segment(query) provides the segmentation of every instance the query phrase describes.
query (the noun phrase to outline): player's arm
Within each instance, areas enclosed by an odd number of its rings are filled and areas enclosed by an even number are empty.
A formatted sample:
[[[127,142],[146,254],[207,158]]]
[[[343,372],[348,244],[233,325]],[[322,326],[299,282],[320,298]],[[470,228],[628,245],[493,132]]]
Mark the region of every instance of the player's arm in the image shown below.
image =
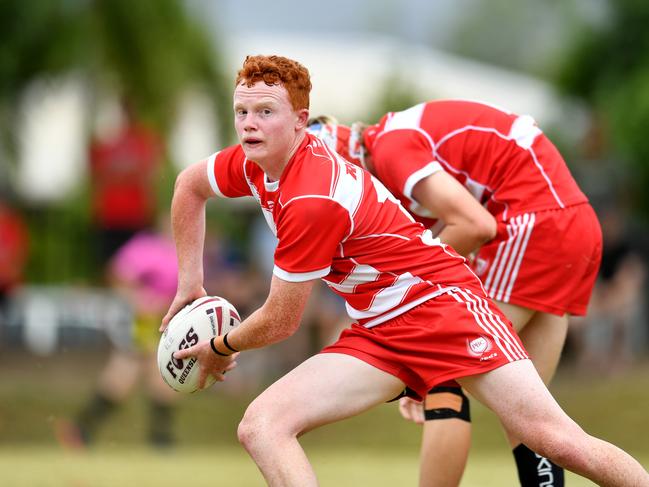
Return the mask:
[[[483,244],[496,236],[497,224],[495,219],[468,191],[465,187],[445,171],[438,171],[417,182],[413,188],[412,195],[417,202],[429,210],[433,216],[445,222],[445,226],[438,236],[442,242],[450,245],[460,254],[466,256]]]
[[[338,204],[328,199],[318,198],[297,198],[284,205],[281,211],[277,228],[278,244],[275,251],[275,266],[268,296],[264,304],[238,327],[228,334],[228,342],[235,350],[244,350],[263,347],[286,339],[298,329],[306,303],[316,279],[328,274],[337,248],[350,226],[347,212]],[[217,339],[217,347],[221,339]]]
[[[228,345],[237,350],[245,350],[259,348],[279,342],[293,335],[299,327],[302,316],[309,296],[312,290],[314,280],[302,282],[292,282],[286,281],[273,275],[268,297],[263,305],[242,322],[241,325],[228,334]],[[219,345],[223,338],[217,338],[215,345]]]
[[[207,161],[201,161],[190,166],[181,172],[176,179],[171,207],[171,220],[178,261],[178,286],[177,293],[167,313],[163,319],[160,331],[164,330],[171,319],[184,305],[206,294],[203,285],[203,256],[205,233],[205,215],[206,201],[214,195],[207,177]]]
[[[281,341],[291,336],[299,327],[301,318],[313,285],[313,280],[302,282],[287,282],[273,275],[269,295],[263,306],[254,312],[236,328],[227,334],[227,346],[224,342],[224,336],[217,336],[210,340],[203,341],[189,348],[175,352],[174,356],[178,359],[184,359],[190,357],[196,357],[200,365],[199,387],[203,388],[208,374],[220,381],[224,380],[224,372],[232,369],[236,364],[237,351],[259,348]]]

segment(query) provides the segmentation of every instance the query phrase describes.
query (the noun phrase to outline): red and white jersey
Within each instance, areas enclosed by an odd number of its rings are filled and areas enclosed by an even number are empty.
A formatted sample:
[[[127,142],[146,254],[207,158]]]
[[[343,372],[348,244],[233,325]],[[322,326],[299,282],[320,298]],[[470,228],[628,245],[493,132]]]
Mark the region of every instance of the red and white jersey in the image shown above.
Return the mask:
[[[215,194],[225,197],[253,196],[257,200],[270,227],[279,239],[274,258],[274,275],[286,281],[301,282],[321,277],[332,290],[345,299],[350,317],[367,327],[372,327],[406,311],[431,298],[458,288],[471,289],[485,295],[478,279],[466,265],[463,258],[434,238],[430,232],[414,220],[378,180],[362,169],[346,161],[332,151],[317,137],[307,134],[303,142],[285,168],[279,181],[271,181],[257,164],[247,159],[240,145],[227,148],[208,158],[208,177]]]
[[[588,201],[574,180],[558,150],[540,130],[531,116],[514,114],[487,104],[462,100],[441,100],[420,104],[401,112],[391,112],[384,116],[378,124],[365,131],[365,142],[371,153],[376,175],[415,217],[428,228],[435,223],[429,212],[413,199],[412,190],[417,182],[439,170],[444,169],[462,183],[495,217],[504,221],[515,215],[542,210],[562,208]]]

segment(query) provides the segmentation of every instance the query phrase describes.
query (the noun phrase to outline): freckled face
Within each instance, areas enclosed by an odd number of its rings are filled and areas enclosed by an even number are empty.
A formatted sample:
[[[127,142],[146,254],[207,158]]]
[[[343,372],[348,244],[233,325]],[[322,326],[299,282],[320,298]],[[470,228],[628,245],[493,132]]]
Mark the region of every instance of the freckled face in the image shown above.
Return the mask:
[[[300,121],[299,113],[294,111],[289,99],[288,93],[282,85],[268,85],[263,82],[258,82],[249,87],[242,83],[236,87],[234,94],[234,104],[235,128],[241,145],[247,158],[263,166],[273,167],[287,162],[295,145]]]

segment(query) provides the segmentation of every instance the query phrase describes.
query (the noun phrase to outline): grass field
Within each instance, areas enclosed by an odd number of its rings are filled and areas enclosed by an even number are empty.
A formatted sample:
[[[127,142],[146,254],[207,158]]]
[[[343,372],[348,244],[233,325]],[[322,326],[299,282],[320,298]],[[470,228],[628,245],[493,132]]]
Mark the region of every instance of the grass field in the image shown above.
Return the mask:
[[[161,452],[149,449],[143,441],[146,433],[145,401],[139,394],[106,423],[94,447],[84,452],[66,452],[55,441],[51,426],[59,418],[69,417],[90,393],[95,375],[104,358],[100,355],[68,355],[18,362],[15,354],[4,352],[0,357],[2,376],[0,383],[0,486],[33,487],[175,486],[179,485],[245,487],[264,485],[261,476],[236,440],[236,425],[251,396],[225,394],[217,388],[203,393],[182,397],[178,407],[178,447]],[[303,443],[324,486],[416,486],[420,428],[399,419],[395,404],[388,404],[355,418],[311,432],[303,438]],[[553,385],[553,391],[561,404],[587,431],[620,445],[649,467],[649,421],[646,414],[649,401],[649,364],[643,364],[623,375],[612,378],[576,376],[564,367]],[[462,487],[481,487],[517,485],[512,459],[497,422],[490,413],[474,402],[472,414],[474,427],[473,446]],[[569,485],[575,487],[593,484],[569,474]]]
[[[72,454],[45,448],[0,449],[0,481],[2,485],[17,487],[138,487],[146,486],[171,487],[186,485],[197,487],[209,486],[248,487],[264,485],[262,476],[240,448],[207,447],[199,449],[183,448],[166,454],[135,447],[125,448],[101,448],[84,454]],[[416,451],[371,451],[349,448],[345,449],[310,449],[309,453],[319,477],[321,485],[341,487],[401,487],[417,485],[417,470]],[[500,487],[518,485],[508,455],[480,453],[472,456],[461,486],[468,487]],[[587,480],[568,474],[567,481],[571,487],[593,486]]]

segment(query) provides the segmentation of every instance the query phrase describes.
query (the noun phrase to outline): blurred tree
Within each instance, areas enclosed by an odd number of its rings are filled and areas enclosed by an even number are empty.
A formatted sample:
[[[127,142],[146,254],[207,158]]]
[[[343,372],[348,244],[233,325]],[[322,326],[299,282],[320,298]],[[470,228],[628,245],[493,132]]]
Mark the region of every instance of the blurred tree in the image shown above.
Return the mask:
[[[82,79],[91,95],[87,109],[92,113],[94,104],[105,93],[124,95],[131,101],[140,119],[156,129],[164,138],[172,126],[179,102],[188,89],[202,90],[210,97],[217,121],[229,119],[231,110],[231,81],[224,78],[221,65],[221,58],[209,30],[189,14],[183,0],[46,0],[35,2],[19,0],[0,0],[0,192],[8,188],[17,159],[16,128],[21,98],[33,81],[70,73]],[[31,282],[59,282],[85,278],[93,272],[85,257],[88,251],[83,245],[87,238],[87,194],[71,194],[66,200],[55,206],[32,208],[27,212],[30,226],[38,231],[39,239],[32,249],[28,274]],[[160,185],[168,189],[173,183],[173,169],[168,165]],[[229,140],[231,124],[219,123],[219,140]]]
[[[137,112],[143,114],[164,131],[168,129],[176,113],[175,106],[181,94],[189,87],[199,85],[212,97],[219,120],[230,116],[230,90],[221,69],[221,59],[208,36],[208,32],[188,16],[182,2],[178,0],[93,0],[89,5],[88,37],[93,36],[95,42],[89,45],[82,60],[90,72],[94,74],[97,86],[108,79],[119,85],[122,91],[135,101]],[[220,124],[226,128],[230,124]]]
[[[524,71],[542,78],[547,78],[547,66],[553,63],[557,54],[563,47],[571,26],[581,13],[576,0],[541,2],[534,0],[521,0],[514,2],[507,0],[465,0],[464,14],[459,19],[456,26],[452,27],[445,48],[458,54],[502,67]]]
[[[21,93],[35,79],[72,70],[86,76],[93,91],[100,93],[107,89],[127,94],[133,101],[139,113],[164,134],[169,128],[175,115],[176,105],[184,91],[190,88],[202,88],[211,96],[218,119],[228,118],[230,112],[229,85],[223,75],[220,56],[206,29],[188,15],[181,0],[48,0],[37,2],[25,2],[21,0],[1,0],[0,5],[0,135],[0,142],[11,156],[14,152],[13,123]],[[229,124],[219,124],[222,141],[230,135]]]
[[[70,67],[70,59],[77,56],[78,22],[69,22],[69,12],[63,8],[63,2],[54,0],[33,3],[16,0],[3,0],[0,4],[0,157],[5,165],[15,160],[16,140],[14,131],[15,121],[20,95],[30,81],[38,77],[59,72]]]
[[[559,87],[567,93],[582,97],[592,106],[595,114],[593,118],[604,141],[608,141],[609,147],[603,146],[600,150],[607,151],[625,166],[627,175],[623,192],[630,191],[635,208],[644,218],[649,218],[649,193],[646,189],[649,185],[649,141],[645,131],[649,123],[649,26],[649,3],[642,0],[617,0],[608,2],[608,14],[605,21],[595,25],[583,25],[576,33],[573,41],[557,71],[556,77]]]
[[[373,124],[378,122],[382,116],[389,112],[404,110],[419,103],[426,101],[419,99],[415,96],[416,90],[413,89],[412,84],[407,78],[400,73],[407,72],[407,69],[398,69],[394,68],[389,74],[376,101],[371,110],[363,121],[367,123]]]

